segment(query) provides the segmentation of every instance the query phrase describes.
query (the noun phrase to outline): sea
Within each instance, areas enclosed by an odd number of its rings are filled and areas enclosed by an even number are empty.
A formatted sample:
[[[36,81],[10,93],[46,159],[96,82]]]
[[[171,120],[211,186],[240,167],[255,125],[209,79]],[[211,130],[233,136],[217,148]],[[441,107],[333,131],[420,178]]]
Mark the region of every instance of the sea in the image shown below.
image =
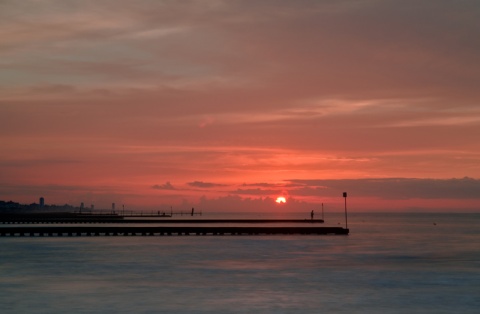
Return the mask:
[[[0,237],[0,313],[264,313],[480,313],[480,213],[351,213],[348,217],[349,235],[252,235],[196,236],[40,237]],[[309,217],[309,213],[294,213],[272,217],[268,214],[237,213],[222,216],[224,218],[301,219]],[[325,226],[345,226],[344,215],[338,213],[325,216]],[[210,215],[204,212],[203,218],[222,218],[221,214]]]

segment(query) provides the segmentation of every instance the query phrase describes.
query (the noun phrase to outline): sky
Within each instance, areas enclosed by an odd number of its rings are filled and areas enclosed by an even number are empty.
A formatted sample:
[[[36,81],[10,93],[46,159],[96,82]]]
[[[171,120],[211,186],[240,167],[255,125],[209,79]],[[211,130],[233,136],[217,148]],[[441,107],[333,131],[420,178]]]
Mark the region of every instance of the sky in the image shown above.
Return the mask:
[[[112,203],[134,210],[188,209],[193,206],[203,211],[309,211],[323,204],[332,210],[343,209],[343,192],[347,192],[350,211],[410,210],[475,211],[480,210],[480,2],[476,0],[356,0],[352,1],[302,0],[214,0],[206,1],[100,0],[0,0],[0,199],[33,204],[43,195],[47,204],[71,204],[110,208]],[[274,202],[279,195],[286,198],[284,205]]]

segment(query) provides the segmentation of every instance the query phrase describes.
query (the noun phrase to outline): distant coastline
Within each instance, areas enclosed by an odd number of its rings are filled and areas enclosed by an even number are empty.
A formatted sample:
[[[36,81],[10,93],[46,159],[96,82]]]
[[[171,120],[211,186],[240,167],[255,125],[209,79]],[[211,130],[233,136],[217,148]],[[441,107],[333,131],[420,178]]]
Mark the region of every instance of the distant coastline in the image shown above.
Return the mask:
[[[78,207],[67,204],[61,205],[52,205],[36,203],[26,204],[22,204],[17,202],[0,200],[0,212],[5,213],[10,211],[21,212],[33,212],[46,211],[50,212],[69,211],[78,211],[82,209],[81,207]]]

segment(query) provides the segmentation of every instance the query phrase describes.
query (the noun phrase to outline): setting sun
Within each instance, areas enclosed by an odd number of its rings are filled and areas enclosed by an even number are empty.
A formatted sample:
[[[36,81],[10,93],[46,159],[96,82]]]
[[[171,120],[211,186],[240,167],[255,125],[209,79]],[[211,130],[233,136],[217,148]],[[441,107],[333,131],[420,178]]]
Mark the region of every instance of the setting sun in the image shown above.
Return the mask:
[[[281,203],[286,203],[286,201],[285,197],[281,196],[279,197],[277,197],[276,202],[280,204]]]

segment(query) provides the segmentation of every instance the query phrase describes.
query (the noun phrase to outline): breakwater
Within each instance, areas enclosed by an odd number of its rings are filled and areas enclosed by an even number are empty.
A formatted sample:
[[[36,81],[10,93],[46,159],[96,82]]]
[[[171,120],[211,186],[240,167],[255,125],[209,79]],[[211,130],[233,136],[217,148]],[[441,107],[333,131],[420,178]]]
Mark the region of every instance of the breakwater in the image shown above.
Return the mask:
[[[133,218],[115,214],[89,215],[74,213],[33,213],[18,214],[0,214],[0,236],[130,236],[195,235],[239,235],[292,234],[345,235],[349,233],[349,229],[338,227],[320,227],[317,225],[325,222],[321,219],[185,219],[157,218],[150,217],[146,218]]]
[[[160,236],[183,235],[278,235],[282,234],[287,235],[347,235],[350,230],[339,227],[258,227],[220,226],[157,226],[153,227],[141,226],[77,226],[33,227],[14,227],[0,228],[0,236],[101,236]]]

